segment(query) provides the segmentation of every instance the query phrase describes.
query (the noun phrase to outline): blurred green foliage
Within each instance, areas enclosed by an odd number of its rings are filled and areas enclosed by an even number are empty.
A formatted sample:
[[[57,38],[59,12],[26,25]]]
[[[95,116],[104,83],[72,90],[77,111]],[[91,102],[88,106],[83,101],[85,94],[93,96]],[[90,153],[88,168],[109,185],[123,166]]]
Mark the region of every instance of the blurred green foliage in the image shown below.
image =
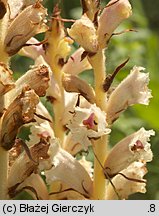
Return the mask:
[[[137,0],[132,0],[133,14],[130,19],[124,22],[116,32],[126,29],[134,29],[138,32],[129,32],[113,37],[106,52],[107,60],[107,72],[111,74],[115,68],[129,57],[130,57],[130,61],[128,63],[117,76],[114,85],[117,85],[129,72],[134,65],[143,66],[150,74],[150,87],[152,91],[153,98],[152,98],[149,106],[137,105],[130,108],[122,115],[120,119],[116,121],[113,127],[111,136],[110,137],[110,143],[112,146],[127,135],[137,130],[141,127],[145,127],[147,129],[154,129],[156,133],[155,137],[151,139],[153,154],[154,152],[154,160],[148,164],[149,173],[145,176],[148,181],[147,186],[147,194],[136,194],[130,197],[130,199],[159,199],[159,123],[158,119],[159,101],[159,76],[158,72],[159,68],[159,30],[158,32],[159,23],[155,26],[156,20],[159,20],[159,15],[158,8],[153,15],[153,10],[149,10],[149,5],[153,2],[157,4],[157,0],[153,1]],[[62,11],[62,17],[76,19],[81,16],[80,0],[61,0],[60,4]],[[11,66],[15,74],[15,78],[19,77],[21,73],[23,73],[28,69],[30,64],[33,64],[32,60],[16,55],[12,60]],[[49,15],[51,17],[52,8],[58,1],[45,0],[44,2],[48,9]],[[93,84],[93,79],[92,72],[90,71],[82,74],[81,76]],[[104,4],[109,1],[102,1],[103,6]],[[68,27],[69,23],[65,25]]]

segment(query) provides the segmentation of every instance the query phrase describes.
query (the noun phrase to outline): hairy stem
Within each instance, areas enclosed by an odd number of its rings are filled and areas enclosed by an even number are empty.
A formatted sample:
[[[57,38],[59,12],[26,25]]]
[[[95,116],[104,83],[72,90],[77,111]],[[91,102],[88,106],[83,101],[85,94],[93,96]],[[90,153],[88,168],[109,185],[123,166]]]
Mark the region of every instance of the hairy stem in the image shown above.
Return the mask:
[[[99,52],[89,59],[92,66],[94,70],[95,83],[96,103],[101,109],[101,110],[105,110],[106,106],[107,98],[107,96],[103,89],[103,84],[106,77],[105,61],[105,57],[104,50],[99,51]],[[96,158],[95,157],[94,164],[94,198],[102,200],[105,199],[106,187],[106,182],[105,177],[103,173],[103,170]],[[100,162],[103,164],[107,154],[107,152],[108,136],[106,135],[104,136],[103,136],[99,139],[93,143],[94,149],[94,151]]]
[[[54,117],[55,119],[54,124],[54,128],[55,136],[59,138],[61,142],[61,144],[63,143],[64,135],[64,128],[61,121],[64,110],[64,91],[61,80],[62,76],[62,74],[60,70],[56,70],[56,73],[55,73],[54,73],[56,81],[57,81],[59,86],[61,97],[60,95],[60,100],[58,100],[54,101],[53,107],[54,111]],[[55,72],[55,70],[53,71]]]
[[[54,121],[54,128],[55,136],[59,138],[61,142],[61,146],[63,144],[64,134],[64,130],[61,120],[62,122],[62,117],[64,110],[64,89],[62,85],[62,66],[60,63],[60,57],[59,50],[58,50],[60,45],[59,45],[64,37],[64,32],[59,22],[55,20],[53,20],[51,30],[47,38],[49,44],[46,52],[49,62],[49,64],[51,68],[54,75],[54,77],[58,84],[60,92],[60,97],[54,101],[53,101]],[[61,53],[61,57],[62,59],[62,55]]]

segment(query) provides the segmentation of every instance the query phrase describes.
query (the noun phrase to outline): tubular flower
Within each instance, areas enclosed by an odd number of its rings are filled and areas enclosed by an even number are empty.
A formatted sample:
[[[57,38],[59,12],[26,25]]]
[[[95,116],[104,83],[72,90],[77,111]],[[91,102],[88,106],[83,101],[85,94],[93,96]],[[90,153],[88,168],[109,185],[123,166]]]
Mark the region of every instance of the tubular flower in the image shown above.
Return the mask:
[[[55,181],[59,180],[64,183],[71,188],[87,197],[91,196],[92,190],[92,181],[89,175],[82,165],[73,157],[68,153],[62,149],[57,145],[58,146],[52,146],[49,153],[52,159],[51,164],[53,165],[51,169],[45,171],[46,179],[47,183],[50,184]]]
[[[86,51],[92,53],[96,53],[98,49],[98,42],[96,32],[96,30],[93,23],[92,22],[87,16],[87,15],[84,14],[81,19],[77,20],[72,26],[71,29],[68,29],[68,32],[71,37],[72,38],[82,46]]]
[[[122,21],[126,19],[132,14],[131,7],[131,6],[128,0],[121,0],[117,1],[115,0],[111,0],[102,12],[102,13],[99,18],[98,24],[99,24],[97,32],[99,44],[100,49],[101,48],[105,48],[110,38],[114,31],[119,25]]]
[[[109,134],[111,130],[108,128],[107,127],[106,117],[105,112],[101,111],[100,108],[95,105],[93,105],[88,109],[84,108],[76,107],[74,112],[72,115],[72,119],[70,119],[70,122],[66,125],[69,129],[71,132],[72,136],[72,140],[75,144],[79,143],[83,145],[85,150],[91,145],[91,139],[98,138],[106,134]]]
[[[128,0],[123,0],[115,1],[117,0],[113,0],[109,2],[109,3],[102,12],[100,16],[98,16],[99,7],[99,3],[97,0],[94,5],[94,3],[90,1],[82,1],[83,5],[84,12],[83,16],[72,25],[71,29],[68,29],[68,32],[71,38],[72,38],[89,53],[97,53],[97,51],[107,47],[107,44],[114,31],[119,25],[122,21],[128,18],[131,14],[131,6]],[[92,12],[89,8],[91,4],[93,10]],[[92,22],[94,21],[95,23]]]
[[[152,159],[152,152],[150,148],[150,144],[148,141],[150,140],[150,136],[154,136],[155,132],[152,130],[147,131],[143,128],[141,128],[141,129],[134,133],[128,136],[115,145],[113,149],[110,152],[105,162],[104,166],[110,176],[113,176],[122,170],[126,168],[133,162],[136,161],[140,161],[145,162],[143,163],[150,162]]]
[[[137,67],[135,66],[131,71],[129,75],[123,80],[111,94],[108,102],[106,112],[107,110],[107,119],[109,123],[111,123],[116,120],[123,111],[129,106],[131,106],[135,104],[141,104],[148,105],[149,101],[149,100],[152,96],[151,97],[151,92],[148,88],[147,86],[149,82],[149,75],[148,73],[140,72],[145,69],[142,67]]]

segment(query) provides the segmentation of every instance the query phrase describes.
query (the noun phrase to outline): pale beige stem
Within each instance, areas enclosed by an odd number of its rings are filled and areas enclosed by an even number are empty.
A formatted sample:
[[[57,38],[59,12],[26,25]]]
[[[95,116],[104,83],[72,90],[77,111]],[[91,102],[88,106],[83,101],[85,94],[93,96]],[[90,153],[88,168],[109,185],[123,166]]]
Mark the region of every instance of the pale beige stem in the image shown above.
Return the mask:
[[[64,128],[62,122],[62,116],[64,112],[64,90],[62,84],[62,80],[61,82],[62,76],[61,71],[58,71],[57,69],[57,73],[54,73],[55,77],[55,78],[57,81],[59,86],[60,92],[61,95],[60,100],[56,100],[53,105],[55,119],[54,124],[54,130],[56,137],[58,137],[60,139],[61,143],[61,145],[63,144],[64,134]]]

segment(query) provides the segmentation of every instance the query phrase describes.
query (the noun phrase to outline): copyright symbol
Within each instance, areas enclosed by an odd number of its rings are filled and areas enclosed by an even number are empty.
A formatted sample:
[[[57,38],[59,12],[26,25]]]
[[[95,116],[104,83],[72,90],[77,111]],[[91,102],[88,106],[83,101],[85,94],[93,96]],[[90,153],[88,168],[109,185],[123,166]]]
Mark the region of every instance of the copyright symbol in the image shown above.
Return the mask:
[[[16,210],[16,208],[15,204],[11,205],[8,205],[4,204],[3,209],[4,214],[11,213],[15,214]]]

